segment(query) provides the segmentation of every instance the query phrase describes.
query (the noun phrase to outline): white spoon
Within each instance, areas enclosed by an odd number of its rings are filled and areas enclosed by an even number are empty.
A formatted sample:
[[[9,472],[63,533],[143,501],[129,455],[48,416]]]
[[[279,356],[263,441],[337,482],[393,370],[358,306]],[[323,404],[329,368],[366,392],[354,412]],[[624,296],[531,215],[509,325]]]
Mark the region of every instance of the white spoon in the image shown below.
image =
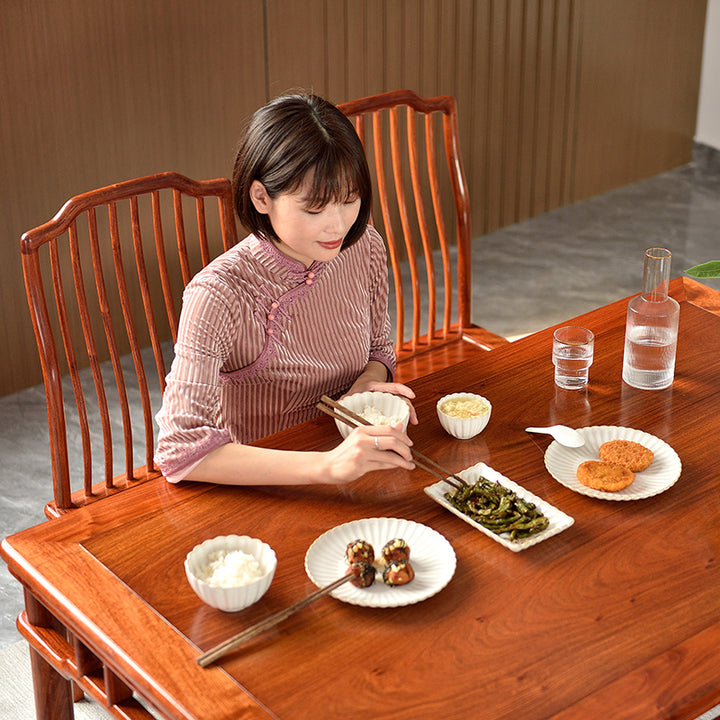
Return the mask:
[[[526,428],[526,432],[541,433],[551,434],[558,443],[567,447],[579,447],[584,445],[584,439],[575,429],[562,425],[556,425],[548,427],[530,427]]]

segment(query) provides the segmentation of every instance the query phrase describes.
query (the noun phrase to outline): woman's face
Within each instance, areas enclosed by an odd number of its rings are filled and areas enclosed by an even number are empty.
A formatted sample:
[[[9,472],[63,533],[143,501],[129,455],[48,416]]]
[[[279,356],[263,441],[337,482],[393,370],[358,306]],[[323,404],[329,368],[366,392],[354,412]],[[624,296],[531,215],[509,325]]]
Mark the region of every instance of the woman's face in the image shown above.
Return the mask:
[[[322,207],[311,207],[307,202],[308,188],[307,180],[295,191],[281,194],[271,199],[261,182],[254,180],[250,189],[251,199],[257,211],[268,216],[277,237],[280,241],[275,243],[281,252],[303,263],[308,267],[315,261],[328,261],[336,257],[340,250],[344,238],[358,217],[361,202],[358,197],[343,203],[331,202]]]

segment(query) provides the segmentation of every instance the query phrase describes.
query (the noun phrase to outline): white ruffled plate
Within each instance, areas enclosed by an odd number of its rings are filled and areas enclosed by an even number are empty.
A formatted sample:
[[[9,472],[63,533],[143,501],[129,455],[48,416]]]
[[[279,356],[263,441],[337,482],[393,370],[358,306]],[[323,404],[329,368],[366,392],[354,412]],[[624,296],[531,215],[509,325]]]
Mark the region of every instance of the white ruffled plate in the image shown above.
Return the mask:
[[[535,504],[538,509],[547,517],[549,523],[546,529],[529,537],[511,540],[508,533],[498,534],[493,532],[463,513],[445,498],[445,493],[454,491],[452,487],[444,481],[440,481],[431,486],[425,488],[425,492],[434,500],[451,512],[469,524],[505,547],[515,552],[523,550],[547,539],[570,527],[574,523],[574,519],[516,483],[510,480],[484,463],[479,463],[457,474],[469,484],[475,483],[481,476],[490,481],[497,482],[506,488],[515,492],[518,497]]]
[[[661,493],[675,484],[681,473],[681,462],[676,452],[666,443],[655,436],[640,430],[617,426],[592,426],[578,429],[586,444],[579,448],[567,448],[554,441],[548,447],[545,454],[545,465],[552,476],[563,485],[576,492],[595,498],[618,501],[644,499]],[[587,487],[578,481],[576,474],[578,465],[587,460],[599,460],[598,449],[603,443],[616,439],[633,441],[643,445],[654,453],[654,460],[647,469],[637,474],[631,486],[616,492],[606,492]]]
[[[410,561],[415,573],[414,579],[405,586],[389,586],[384,584],[379,574],[374,584],[367,588],[360,588],[348,583],[342,585],[330,594],[337,599],[352,604],[370,607],[396,607],[416,603],[431,597],[445,587],[454,574],[456,566],[456,556],[451,544],[439,533],[424,525],[403,519],[381,517],[352,521],[336,527],[319,536],[308,549],[305,559],[305,567],[310,580],[319,587],[325,586],[346,574],[348,565],[345,555],[347,545],[357,539],[363,539],[372,544],[377,557],[387,541],[397,537],[403,538],[410,547]]]

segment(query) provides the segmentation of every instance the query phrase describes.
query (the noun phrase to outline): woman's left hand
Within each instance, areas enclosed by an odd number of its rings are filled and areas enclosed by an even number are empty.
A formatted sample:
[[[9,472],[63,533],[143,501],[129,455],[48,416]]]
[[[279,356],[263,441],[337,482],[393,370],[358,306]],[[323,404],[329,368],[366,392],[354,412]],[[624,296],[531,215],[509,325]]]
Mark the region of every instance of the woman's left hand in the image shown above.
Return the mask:
[[[410,418],[409,420],[411,424],[418,424],[416,411],[411,401],[415,398],[415,393],[407,386],[403,384],[394,382],[384,382],[371,378],[364,374],[359,377],[345,396],[363,392],[371,391],[380,392],[384,392],[396,395],[402,398],[408,404],[410,411]]]
[[[370,390],[378,392],[387,392],[401,397],[407,404],[410,410],[410,424],[418,424],[416,411],[411,401],[415,397],[415,393],[407,386],[403,384],[394,382],[389,382],[379,383],[371,383]]]

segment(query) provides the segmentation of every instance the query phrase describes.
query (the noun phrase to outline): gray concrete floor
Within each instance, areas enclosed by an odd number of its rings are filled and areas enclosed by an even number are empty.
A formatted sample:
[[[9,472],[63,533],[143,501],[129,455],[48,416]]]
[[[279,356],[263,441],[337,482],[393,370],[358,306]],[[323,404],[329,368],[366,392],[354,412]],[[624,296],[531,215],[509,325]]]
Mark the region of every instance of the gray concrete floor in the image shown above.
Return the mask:
[[[673,277],[692,265],[720,258],[720,151],[698,146],[692,163],[677,169],[475,239],[473,250],[473,321],[508,338],[536,331],[638,291],[642,281],[642,258],[645,247],[664,246],[673,252]],[[44,521],[43,506],[52,495],[45,401],[43,387],[35,387],[0,399],[0,455],[3,471],[0,475],[0,538]],[[19,639],[14,620],[23,605],[21,588],[0,562],[0,649]],[[720,290],[720,280],[709,280],[705,283]]]

